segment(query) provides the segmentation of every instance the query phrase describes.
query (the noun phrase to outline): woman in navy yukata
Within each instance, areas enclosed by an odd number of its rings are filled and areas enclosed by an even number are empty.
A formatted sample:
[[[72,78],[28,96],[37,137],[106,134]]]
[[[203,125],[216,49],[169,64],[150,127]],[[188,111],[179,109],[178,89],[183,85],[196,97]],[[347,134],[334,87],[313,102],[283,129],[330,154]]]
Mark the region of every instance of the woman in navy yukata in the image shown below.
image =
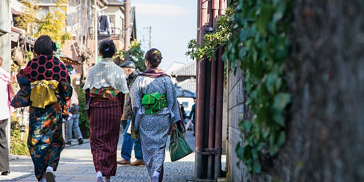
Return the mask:
[[[27,144],[34,166],[35,177],[42,182],[55,182],[55,177],[54,172],[57,169],[61,153],[64,148],[65,144],[62,134],[62,118],[68,118],[68,110],[66,102],[72,96],[72,88],[70,84],[70,78],[65,65],[57,58],[53,54],[57,49],[55,44],[48,35],[41,35],[36,41],[34,45],[34,50],[36,57],[28,62],[27,66],[17,74],[17,80],[21,88],[10,104],[14,107],[25,107],[29,106],[29,131]]]

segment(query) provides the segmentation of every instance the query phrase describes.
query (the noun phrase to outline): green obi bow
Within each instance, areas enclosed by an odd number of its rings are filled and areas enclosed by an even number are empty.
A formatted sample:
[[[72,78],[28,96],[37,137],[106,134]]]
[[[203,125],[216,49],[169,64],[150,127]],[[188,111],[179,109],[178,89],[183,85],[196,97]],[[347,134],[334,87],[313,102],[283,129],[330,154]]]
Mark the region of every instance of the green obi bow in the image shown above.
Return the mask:
[[[156,92],[149,94],[145,94],[142,99],[142,105],[145,109],[146,114],[156,114],[162,109],[165,107],[167,107],[167,102],[165,94],[161,94],[157,92]]]

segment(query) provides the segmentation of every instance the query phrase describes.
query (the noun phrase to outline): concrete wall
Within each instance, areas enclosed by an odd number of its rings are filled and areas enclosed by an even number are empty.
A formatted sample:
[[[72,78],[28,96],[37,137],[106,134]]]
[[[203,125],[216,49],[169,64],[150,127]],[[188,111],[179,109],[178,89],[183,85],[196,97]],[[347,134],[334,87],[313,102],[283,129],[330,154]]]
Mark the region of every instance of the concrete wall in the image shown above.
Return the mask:
[[[228,74],[227,87],[227,121],[226,125],[227,129],[226,151],[227,155],[226,163],[227,167],[228,176],[227,177],[228,181],[238,182],[246,181],[245,175],[246,177],[246,168],[241,161],[237,166],[238,159],[236,155],[235,150],[237,143],[242,140],[240,137],[241,133],[239,129],[239,116],[243,113],[244,109],[243,88],[243,75],[241,71],[238,66],[235,76],[233,70]]]
[[[226,153],[227,179],[227,180],[234,182],[270,182],[272,177],[264,173],[257,175],[252,176],[247,173],[247,169],[243,163],[244,162],[239,162],[238,163],[239,159],[236,154],[235,150],[238,143],[243,140],[243,135],[239,129],[239,123],[243,115],[248,115],[245,117],[252,117],[250,112],[244,113],[245,108],[246,97],[243,93],[243,85],[244,77],[239,65],[236,66],[237,69],[234,75],[234,71],[230,71],[227,78],[227,90],[226,94],[227,100],[227,124],[223,124],[227,126]],[[224,128],[223,131],[224,134]]]

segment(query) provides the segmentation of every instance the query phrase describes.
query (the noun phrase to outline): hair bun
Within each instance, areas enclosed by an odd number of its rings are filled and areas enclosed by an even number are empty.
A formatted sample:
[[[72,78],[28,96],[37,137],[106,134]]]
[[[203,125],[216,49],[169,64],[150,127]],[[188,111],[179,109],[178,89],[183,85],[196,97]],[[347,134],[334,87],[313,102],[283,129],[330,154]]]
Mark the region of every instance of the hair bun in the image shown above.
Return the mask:
[[[145,59],[148,60],[151,65],[152,68],[158,67],[158,66],[161,62],[162,56],[161,52],[157,49],[155,48],[151,48],[153,49],[148,50],[146,54],[145,55]]]

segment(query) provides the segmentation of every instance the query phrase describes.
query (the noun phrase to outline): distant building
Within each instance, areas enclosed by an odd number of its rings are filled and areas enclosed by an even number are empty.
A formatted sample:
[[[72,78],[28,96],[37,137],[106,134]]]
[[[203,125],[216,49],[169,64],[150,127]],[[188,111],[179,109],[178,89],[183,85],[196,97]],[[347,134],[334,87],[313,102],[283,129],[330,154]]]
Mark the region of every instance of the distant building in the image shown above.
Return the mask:
[[[88,59],[90,64],[74,65],[74,69],[76,70],[76,74],[72,76],[73,83],[79,83],[80,78],[83,71],[87,71],[95,62],[94,53],[95,45],[94,41],[95,33],[95,29],[94,25],[95,19],[95,10],[93,6],[94,1],[85,1],[87,6],[76,6],[69,0],[69,4],[61,5],[59,6],[67,6],[67,12],[63,12],[67,15],[67,26],[65,30],[71,33],[73,37],[73,40],[67,40],[64,45],[62,54],[78,62],[82,62],[81,56],[85,55],[78,55],[75,49],[78,45],[74,38],[81,36],[88,40],[86,46],[92,50],[93,54]],[[106,39],[112,39],[116,46],[117,50],[124,49],[125,15],[124,3],[116,0],[97,0],[98,11],[97,18],[97,44]],[[52,12],[57,9],[55,0],[38,0],[36,4],[42,8],[39,11],[38,15],[44,17],[48,12]],[[130,17],[131,27],[130,25],[131,41],[136,39],[136,30],[135,7],[131,7]],[[82,22],[78,21],[79,17],[73,15],[80,14],[77,12],[85,12],[81,13],[83,17]],[[83,23],[82,31],[79,31],[80,23]],[[120,64],[120,62],[116,62],[116,64]]]
[[[172,76],[172,81],[175,83],[177,96],[178,100],[184,107],[188,115],[194,102],[194,98],[196,97],[196,62],[194,61],[186,64],[175,62],[167,69],[166,73]]]

